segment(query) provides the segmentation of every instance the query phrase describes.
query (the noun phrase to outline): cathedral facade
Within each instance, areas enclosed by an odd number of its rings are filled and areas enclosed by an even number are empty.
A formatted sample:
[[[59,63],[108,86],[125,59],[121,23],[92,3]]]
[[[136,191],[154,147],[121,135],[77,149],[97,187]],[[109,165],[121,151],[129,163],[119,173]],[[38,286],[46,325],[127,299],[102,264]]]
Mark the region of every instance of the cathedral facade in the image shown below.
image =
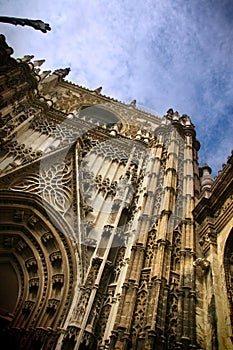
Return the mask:
[[[41,70],[42,60],[33,60],[31,55],[16,60],[11,58],[12,50],[0,36],[0,104],[1,108],[0,199],[0,270],[1,276],[0,299],[1,342],[6,341],[7,349],[54,350],[114,350],[141,350],[232,349],[233,308],[232,303],[233,293],[232,170],[233,156],[229,157],[214,181],[211,177],[211,170],[206,163],[200,168],[198,162],[199,143],[196,137],[195,128],[189,116],[170,110],[161,118],[137,108],[135,99],[128,105],[101,94],[101,87],[92,91],[64,80],[70,69],[59,69],[53,72]]]

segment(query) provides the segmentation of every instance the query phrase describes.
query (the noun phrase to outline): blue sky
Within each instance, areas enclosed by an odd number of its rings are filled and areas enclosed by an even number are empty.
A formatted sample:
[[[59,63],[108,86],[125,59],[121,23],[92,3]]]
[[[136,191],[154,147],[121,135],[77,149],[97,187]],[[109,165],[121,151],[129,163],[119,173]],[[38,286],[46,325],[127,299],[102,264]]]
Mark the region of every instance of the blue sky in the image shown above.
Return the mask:
[[[1,15],[40,19],[50,24],[52,31],[44,34],[29,27],[23,27],[4,24],[0,24],[0,32],[6,35],[8,44],[14,49],[14,57],[21,57],[27,54],[33,54],[37,60],[43,58],[47,61],[41,68],[44,70],[71,67],[71,72],[66,79],[92,89],[103,86],[102,93],[128,103],[135,99],[140,107],[147,109],[162,117],[170,106],[181,114],[188,113],[196,127],[197,137],[202,145],[199,154],[200,165],[206,162],[211,166],[215,176],[232,150],[233,117],[233,0],[227,0],[127,0],[59,0],[53,1],[35,0],[28,5],[28,1],[16,0],[0,0]]]

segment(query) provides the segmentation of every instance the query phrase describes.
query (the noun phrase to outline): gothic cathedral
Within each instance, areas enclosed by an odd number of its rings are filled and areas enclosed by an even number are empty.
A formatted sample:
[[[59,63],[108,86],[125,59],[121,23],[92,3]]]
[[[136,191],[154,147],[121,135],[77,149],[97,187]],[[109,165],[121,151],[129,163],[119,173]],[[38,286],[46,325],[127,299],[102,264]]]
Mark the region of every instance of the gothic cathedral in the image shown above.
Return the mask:
[[[186,350],[233,350],[233,233],[232,229],[233,189],[233,155],[229,157],[216,178],[212,179],[208,164],[199,167],[198,160],[199,145],[193,123],[188,115],[181,115],[170,108],[162,118],[137,108],[135,99],[129,105],[103,95],[100,88],[89,90],[64,80],[70,69],[59,69],[53,72],[40,70],[44,60],[34,60],[32,55],[17,60],[11,57],[12,51],[2,34],[0,38],[0,104],[1,108],[0,129],[1,136],[0,163],[0,277],[0,330],[1,344],[6,343],[4,349],[15,350]]]

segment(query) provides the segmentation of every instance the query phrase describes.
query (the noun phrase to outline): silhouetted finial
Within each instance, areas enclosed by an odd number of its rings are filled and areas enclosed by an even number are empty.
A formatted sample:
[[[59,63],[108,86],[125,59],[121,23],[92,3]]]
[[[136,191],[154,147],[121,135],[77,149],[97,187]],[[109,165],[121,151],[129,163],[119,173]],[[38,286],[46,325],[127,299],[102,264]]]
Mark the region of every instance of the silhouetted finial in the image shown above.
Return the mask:
[[[101,86],[96,89],[92,91],[96,92],[98,94],[100,94],[102,90],[102,86]]]
[[[70,68],[69,67],[62,69],[58,69],[53,72],[53,74],[55,74],[62,78],[64,78],[69,74],[70,70]]]
[[[45,61],[45,59],[40,59],[42,60],[37,60],[33,61],[33,63],[34,67],[41,66]]]
[[[134,99],[130,104],[131,106],[136,107],[136,100]]]
[[[22,62],[24,62],[29,63],[34,57],[34,55],[25,55],[21,58],[17,59],[17,61]]]
[[[204,163],[201,169],[201,190],[209,189],[211,188],[213,183],[213,178],[212,180],[211,174],[212,170],[211,169],[208,165],[207,163]]]
[[[8,61],[10,57],[13,53],[13,49],[7,45],[6,40],[4,35],[0,34],[0,65],[4,65]]]

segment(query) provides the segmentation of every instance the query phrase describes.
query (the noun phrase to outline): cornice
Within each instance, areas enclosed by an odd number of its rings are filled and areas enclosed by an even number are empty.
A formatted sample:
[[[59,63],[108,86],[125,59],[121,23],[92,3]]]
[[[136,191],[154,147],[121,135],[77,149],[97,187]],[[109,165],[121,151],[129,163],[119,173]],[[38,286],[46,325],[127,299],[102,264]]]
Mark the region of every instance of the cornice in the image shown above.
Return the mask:
[[[220,213],[226,202],[228,198],[232,197],[233,193],[233,174],[232,163],[230,160],[224,168],[222,172],[215,181],[211,188],[209,199],[203,196],[199,201],[193,211],[194,216],[196,220],[200,225],[204,218],[208,216],[210,217],[214,217],[218,218],[218,213]]]
[[[18,206],[16,207],[22,206],[26,207],[30,209],[33,208],[33,211],[37,211],[38,214],[43,216],[47,221],[47,222],[51,222],[51,216],[53,219],[53,223],[55,223],[56,227],[64,236],[67,241],[67,237],[72,237],[73,233],[72,229],[66,220],[62,216],[58,211],[55,211],[53,207],[49,203],[44,201],[39,195],[18,191],[13,191],[6,189],[0,189],[0,207],[7,205],[14,206]]]
[[[143,110],[139,108],[118,100],[112,97],[98,93],[94,90],[91,90],[87,88],[77,84],[75,84],[69,81],[65,80],[61,80],[58,84],[62,87],[67,88],[72,88],[73,91],[77,90],[84,91],[102,101],[107,102],[113,103],[120,106],[121,108],[133,111],[141,115],[147,119],[153,122],[157,122],[160,123],[161,121],[161,117],[156,116],[149,112],[143,111]]]

